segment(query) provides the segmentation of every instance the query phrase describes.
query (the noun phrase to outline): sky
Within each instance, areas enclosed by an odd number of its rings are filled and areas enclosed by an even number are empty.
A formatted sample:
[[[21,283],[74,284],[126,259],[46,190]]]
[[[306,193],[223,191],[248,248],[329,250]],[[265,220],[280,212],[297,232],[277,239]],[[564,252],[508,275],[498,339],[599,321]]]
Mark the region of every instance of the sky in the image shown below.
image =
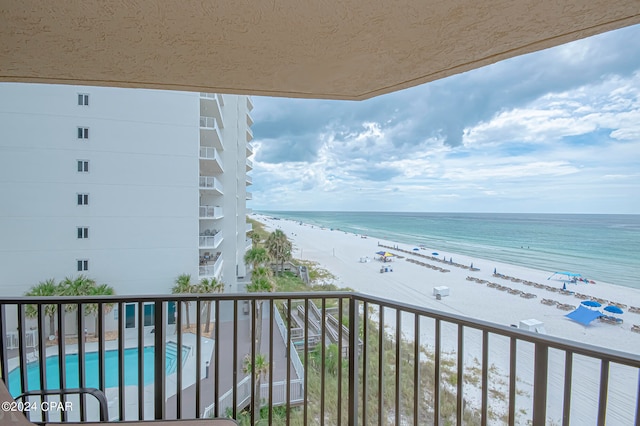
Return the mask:
[[[339,101],[254,97],[253,126],[255,152],[252,186],[247,189],[254,195],[248,206],[254,210],[462,212],[571,213],[640,214],[640,24],[509,60],[423,85],[363,101]]]

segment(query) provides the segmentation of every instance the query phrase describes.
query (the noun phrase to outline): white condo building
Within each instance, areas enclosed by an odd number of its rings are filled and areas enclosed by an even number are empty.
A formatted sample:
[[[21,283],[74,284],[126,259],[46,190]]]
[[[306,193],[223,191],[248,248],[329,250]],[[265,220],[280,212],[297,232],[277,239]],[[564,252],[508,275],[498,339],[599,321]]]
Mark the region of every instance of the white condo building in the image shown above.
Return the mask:
[[[214,277],[224,283],[226,292],[238,291],[238,277],[244,277],[247,269],[242,258],[249,247],[246,200],[252,199],[249,191],[252,148],[251,116],[252,102],[248,96],[114,88],[27,84],[0,84],[0,289],[6,296],[19,296],[39,282],[51,278],[58,280],[83,274],[112,286],[118,294],[169,294],[178,274],[191,274],[193,284],[206,277]]]

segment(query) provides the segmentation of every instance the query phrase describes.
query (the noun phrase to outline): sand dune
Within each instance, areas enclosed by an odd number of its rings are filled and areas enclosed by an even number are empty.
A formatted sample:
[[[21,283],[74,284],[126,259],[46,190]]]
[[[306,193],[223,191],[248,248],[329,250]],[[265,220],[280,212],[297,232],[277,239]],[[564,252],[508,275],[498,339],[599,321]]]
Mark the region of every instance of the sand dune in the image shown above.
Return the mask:
[[[414,246],[317,227],[288,220],[275,220],[257,214],[256,218],[271,230],[280,228],[294,244],[294,257],[315,261],[335,275],[337,285],[348,287],[363,293],[506,325],[519,324],[519,320],[536,319],[543,322],[546,334],[635,354],[640,353],[640,334],[631,331],[633,325],[640,324],[640,314],[625,310],[622,324],[608,324],[597,320],[587,327],[567,319],[564,315],[586,298],[596,298],[629,306],[640,306],[640,290],[599,282],[595,284],[567,284],[567,290],[579,294],[562,294],[563,280],[549,278],[555,271],[544,271],[506,264],[477,257],[471,257],[442,251],[437,247],[427,247],[415,252]],[[572,401],[572,420],[578,424],[593,424],[598,409],[594,401],[598,399],[599,365],[582,358],[573,364],[583,366],[574,376],[574,391],[576,396]],[[611,415],[608,424],[633,424],[632,418],[626,417],[626,413],[634,413],[638,379],[637,371],[626,374],[612,369],[609,408]],[[561,413],[564,355],[551,353],[549,382],[550,396],[549,417],[556,420]],[[532,404],[526,389],[531,386],[533,361],[531,351],[523,345],[518,350],[518,386],[525,391],[518,396],[517,407],[526,410]],[[508,347],[498,341],[491,344],[490,361],[502,371],[508,371]],[[465,338],[465,347],[479,355],[479,337],[470,332]],[[387,263],[375,260],[376,251],[385,250],[403,256]],[[449,287],[450,295],[437,300],[433,295],[433,287],[444,286]],[[421,336],[421,342],[428,344],[433,334],[426,330]],[[439,261],[417,256],[422,254],[430,257],[432,252],[437,252]],[[410,336],[412,332],[410,325],[403,324],[403,332]],[[381,273],[380,268],[387,266],[394,271]],[[473,363],[473,356],[467,356],[464,363]],[[453,347],[442,350],[455,350],[455,339],[450,339]],[[494,276],[494,270],[499,274],[515,279]],[[474,389],[464,390],[473,397]],[[360,262],[368,256],[369,262]],[[474,271],[469,268],[473,262]]]

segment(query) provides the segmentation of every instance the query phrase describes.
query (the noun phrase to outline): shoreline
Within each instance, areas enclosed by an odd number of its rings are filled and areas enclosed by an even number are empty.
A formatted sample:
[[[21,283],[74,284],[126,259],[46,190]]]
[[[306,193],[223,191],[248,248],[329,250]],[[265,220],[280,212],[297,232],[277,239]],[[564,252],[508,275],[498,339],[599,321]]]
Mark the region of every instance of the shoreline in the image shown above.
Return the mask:
[[[311,225],[288,219],[273,220],[268,216],[253,214],[252,218],[264,224],[268,230],[281,229],[294,245],[293,257],[317,262],[336,277],[335,282],[339,287],[349,287],[361,292],[505,325],[518,324],[520,320],[536,319],[544,323],[546,334],[632,353],[640,353],[640,334],[630,331],[634,325],[640,325],[640,313],[630,312],[627,307],[640,307],[640,290],[599,281],[597,284],[570,283],[566,280],[550,278],[555,271],[544,271],[426,247],[417,252],[428,256],[426,259],[411,253],[416,246]],[[571,310],[563,310],[556,305],[579,307],[581,301],[597,299],[625,306],[622,324],[608,324],[596,320],[587,327],[563,317]],[[376,260],[376,252],[383,250],[402,256],[386,263]],[[451,294],[438,301],[433,295],[433,287],[447,286]],[[448,270],[443,272],[413,262],[418,261]],[[430,259],[432,253],[438,253],[438,259],[447,258],[447,263]],[[393,272],[380,273],[380,266],[393,267]],[[544,298],[558,303],[551,305],[541,303]],[[536,295],[529,299],[519,297],[521,293]],[[561,292],[565,281],[567,293]],[[361,258],[368,258],[369,262],[360,262]],[[494,276],[494,271],[506,278]],[[389,286],[393,286],[393,294],[389,293]],[[470,270],[471,263],[476,270]],[[475,279],[484,281],[478,284]],[[491,282],[498,286],[489,286]]]

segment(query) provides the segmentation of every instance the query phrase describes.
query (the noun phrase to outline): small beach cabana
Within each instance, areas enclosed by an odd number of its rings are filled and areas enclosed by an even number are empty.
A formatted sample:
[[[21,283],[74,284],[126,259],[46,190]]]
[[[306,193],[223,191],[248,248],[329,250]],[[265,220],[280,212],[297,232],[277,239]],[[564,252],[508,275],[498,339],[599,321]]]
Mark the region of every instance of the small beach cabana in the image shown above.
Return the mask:
[[[603,315],[598,311],[590,309],[581,304],[577,309],[570,313],[564,316],[583,325],[587,326],[593,321]]]
[[[558,275],[562,277],[562,276],[566,276],[567,281],[568,280],[572,282],[576,282],[580,277],[581,279],[581,275],[582,274],[563,271],[557,271],[559,272],[555,272],[547,279],[549,280],[555,276]],[[564,280],[565,278],[560,278]]]

